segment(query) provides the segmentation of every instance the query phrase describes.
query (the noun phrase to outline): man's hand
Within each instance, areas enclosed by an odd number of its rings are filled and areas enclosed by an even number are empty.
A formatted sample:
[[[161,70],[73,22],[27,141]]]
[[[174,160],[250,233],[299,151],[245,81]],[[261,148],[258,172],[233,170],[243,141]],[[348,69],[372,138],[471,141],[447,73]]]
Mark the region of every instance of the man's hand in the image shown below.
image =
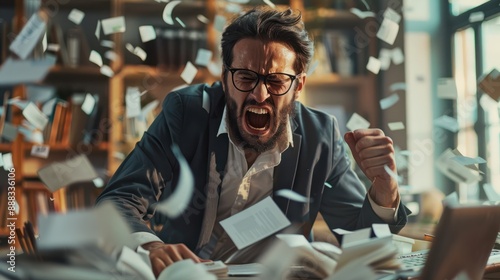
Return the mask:
[[[158,277],[163,270],[167,267],[175,262],[185,259],[191,259],[195,262],[198,263],[205,260],[202,260],[198,257],[187,247],[183,244],[167,244],[160,242],[152,242],[141,245],[142,247],[150,252],[149,256],[155,277]]]
[[[387,166],[396,174],[397,170],[396,167],[393,143],[392,139],[388,137],[379,129],[359,129],[345,134],[344,138],[348,145],[356,162],[363,172],[372,182],[372,186],[369,193],[374,202],[383,207],[396,208],[398,201],[398,184],[397,180],[390,176],[383,166]]]

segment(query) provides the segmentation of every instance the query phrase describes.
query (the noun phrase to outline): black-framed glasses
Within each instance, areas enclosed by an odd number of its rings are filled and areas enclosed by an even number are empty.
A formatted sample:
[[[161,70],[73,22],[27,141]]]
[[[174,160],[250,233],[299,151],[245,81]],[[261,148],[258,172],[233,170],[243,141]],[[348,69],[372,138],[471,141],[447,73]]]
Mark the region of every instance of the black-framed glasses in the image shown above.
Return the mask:
[[[261,80],[263,81],[269,94],[277,96],[285,95],[290,89],[293,83],[301,74],[293,75],[285,73],[272,73],[265,75],[260,74],[254,71],[247,69],[235,68],[231,68],[225,64],[225,68],[232,73],[232,81],[235,88],[240,91],[245,92],[249,92],[254,90]]]

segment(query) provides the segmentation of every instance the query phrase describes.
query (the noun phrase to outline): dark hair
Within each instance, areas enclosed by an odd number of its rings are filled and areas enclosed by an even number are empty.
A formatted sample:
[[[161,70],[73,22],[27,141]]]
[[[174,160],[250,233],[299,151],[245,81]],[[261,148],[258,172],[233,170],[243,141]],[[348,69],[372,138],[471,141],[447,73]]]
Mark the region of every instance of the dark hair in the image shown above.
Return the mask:
[[[313,53],[313,43],[310,39],[301,19],[301,13],[296,14],[289,8],[284,11],[279,11],[263,7],[257,7],[238,17],[225,29],[222,35],[221,45],[222,51],[222,58],[225,65],[231,66],[233,58],[233,49],[235,44],[240,40],[246,38],[252,38],[261,40],[264,42],[281,42],[293,49],[296,55],[296,60],[294,63],[294,70],[298,73],[305,71],[310,63]]]

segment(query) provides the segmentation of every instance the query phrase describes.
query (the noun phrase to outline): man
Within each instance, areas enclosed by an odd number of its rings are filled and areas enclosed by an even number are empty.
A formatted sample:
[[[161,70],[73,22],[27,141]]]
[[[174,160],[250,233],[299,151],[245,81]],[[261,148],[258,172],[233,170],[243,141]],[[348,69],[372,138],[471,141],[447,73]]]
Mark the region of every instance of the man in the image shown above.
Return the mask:
[[[156,275],[173,262],[188,258],[199,261],[203,258],[226,259],[237,250],[218,222],[239,212],[270,195],[279,207],[301,234],[309,235],[319,210],[330,228],[343,228],[349,230],[368,227],[373,223],[389,223],[393,232],[398,232],[406,223],[406,208],[400,204],[397,182],[385,171],[384,165],[396,172],[393,143],[380,129],[365,129],[347,133],[345,139],[358,165],[372,182],[368,193],[352,170],[335,119],[324,113],[308,108],[296,101],[306,82],[306,70],[312,56],[313,46],[301,22],[301,17],[290,10],[280,12],[259,7],[236,19],[227,27],[222,36],[223,81],[211,85],[194,85],[168,94],[164,102],[162,112],[117,171],[98,201],[111,200],[123,213],[143,247],[150,251],[150,258]],[[169,196],[178,178],[179,168],[170,148],[172,143],[176,143],[189,163],[195,178],[195,194],[185,213],[176,219],[164,218],[163,227],[158,236],[145,225],[155,212],[154,204]],[[272,194],[281,189],[289,189],[308,198],[310,203],[300,203]]]

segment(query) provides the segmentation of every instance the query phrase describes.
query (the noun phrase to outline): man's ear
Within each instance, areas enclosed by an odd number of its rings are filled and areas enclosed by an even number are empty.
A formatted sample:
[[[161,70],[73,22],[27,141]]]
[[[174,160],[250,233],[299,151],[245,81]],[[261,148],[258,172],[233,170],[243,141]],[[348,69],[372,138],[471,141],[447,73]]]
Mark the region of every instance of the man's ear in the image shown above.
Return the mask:
[[[300,75],[300,76],[297,80],[297,86],[295,92],[295,99],[298,99],[301,91],[303,90],[305,85],[306,79],[307,74],[305,73],[304,73]]]
[[[224,92],[226,92],[225,85],[226,84],[225,81],[226,72],[224,67],[222,65],[221,77],[222,87]]]

